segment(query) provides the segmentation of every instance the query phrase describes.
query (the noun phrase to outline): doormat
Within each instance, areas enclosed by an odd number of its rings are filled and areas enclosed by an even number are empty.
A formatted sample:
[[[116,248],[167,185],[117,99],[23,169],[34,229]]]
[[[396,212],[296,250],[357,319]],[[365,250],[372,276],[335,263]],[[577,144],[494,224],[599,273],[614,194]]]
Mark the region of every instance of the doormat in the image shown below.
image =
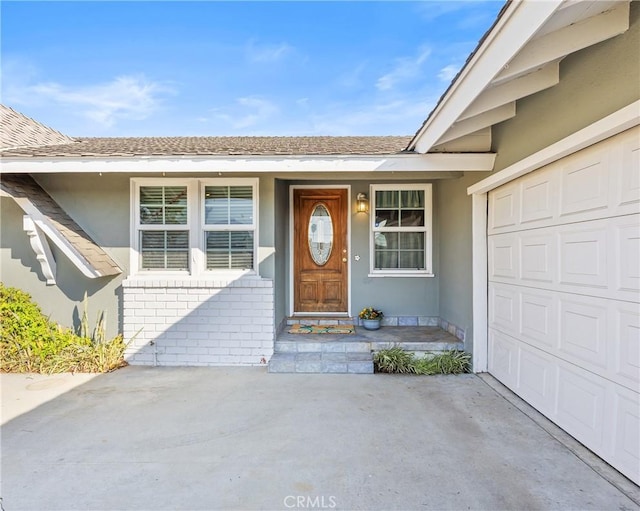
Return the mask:
[[[307,325],[298,324],[290,326],[288,332],[292,334],[355,334],[355,328],[353,324],[337,325],[338,324],[326,325]]]

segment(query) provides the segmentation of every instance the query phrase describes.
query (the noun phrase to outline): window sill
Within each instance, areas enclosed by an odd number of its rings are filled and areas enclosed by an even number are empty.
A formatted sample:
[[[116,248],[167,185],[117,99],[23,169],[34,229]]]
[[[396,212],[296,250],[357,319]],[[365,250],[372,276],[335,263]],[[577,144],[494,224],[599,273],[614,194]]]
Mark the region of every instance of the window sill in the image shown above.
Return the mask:
[[[418,277],[427,278],[431,278],[435,277],[435,274],[426,272],[370,272],[368,275],[369,278],[386,278],[390,277],[397,278],[409,277],[414,278]]]

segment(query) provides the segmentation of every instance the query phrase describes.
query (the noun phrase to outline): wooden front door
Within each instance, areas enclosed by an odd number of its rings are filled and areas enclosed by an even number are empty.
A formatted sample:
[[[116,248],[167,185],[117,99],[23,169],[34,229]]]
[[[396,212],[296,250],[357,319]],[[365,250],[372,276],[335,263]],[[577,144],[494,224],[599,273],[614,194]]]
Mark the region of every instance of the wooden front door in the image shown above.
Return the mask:
[[[347,227],[348,211],[348,195],[346,189],[294,189],[294,258],[294,312],[317,312],[344,313],[348,312],[348,274]]]

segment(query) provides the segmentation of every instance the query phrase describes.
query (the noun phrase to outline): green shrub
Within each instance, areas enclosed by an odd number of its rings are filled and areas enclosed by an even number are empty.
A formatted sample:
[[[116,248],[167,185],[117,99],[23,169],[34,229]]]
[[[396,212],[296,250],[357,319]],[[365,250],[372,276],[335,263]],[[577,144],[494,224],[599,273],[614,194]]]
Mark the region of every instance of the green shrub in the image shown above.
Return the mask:
[[[415,373],[414,360],[413,354],[407,352],[400,347],[394,345],[394,347],[376,352],[374,356],[374,363],[377,371],[387,373],[398,373],[402,374],[409,373]]]
[[[457,374],[469,372],[470,360],[470,355],[464,352],[454,350],[426,356],[422,358],[416,358],[412,353],[404,351],[401,347],[396,346],[377,352],[374,356],[374,364],[377,372],[392,373],[429,375],[438,374]]]
[[[106,372],[125,365],[123,356],[126,346],[121,335],[106,342],[95,342],[89,337],[77,335],[70,329],[64,328],[48,319],[31,299],[30,295],[18,289],[7,287],[0,283],[0,372],[34,372],[43,373],[66,372]]]

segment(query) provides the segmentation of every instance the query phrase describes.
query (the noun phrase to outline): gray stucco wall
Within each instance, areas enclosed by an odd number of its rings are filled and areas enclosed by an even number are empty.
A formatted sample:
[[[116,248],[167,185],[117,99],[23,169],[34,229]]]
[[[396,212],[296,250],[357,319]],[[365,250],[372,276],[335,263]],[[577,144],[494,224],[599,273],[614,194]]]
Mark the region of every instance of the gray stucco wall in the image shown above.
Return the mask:
[[[113,336],[122,331],[122,280],[129,274],[130,214],[130,179],[136,176],[125,174],[42,174],[34,176],[40,184],[79,225],[101,246],[105,249],[124,271],[122,275],[111,278],[88,279],[59,251],[52,246],[53,254],[57,264],[57,286],[47,286],[39,264],[30,246],[27,234],[22,229],[23,212],[11,198],[0,197],[0,278],[5,285],[19,288],[31,294],[45,314],[64,326],[77,328],[83,311],[82,301],[86,290],[88,296],[90,324],[93,328],[98,311],[107,311],[107,335]],[[260,210],[259,231],[259,270],[262,277],[275,278],[275,225],[273,217],[274,192],[274,178],[262,177],[259,184],[259,206]],[[202,174],[197,177],[218,177],[216,173],[210,176]],[[150,175],[144,177],[162,177]]]
[[[490,173],[473,173],[469,172],[459,179],[437,181],[435,206],[440,232],[437,248],[439,256],[439,316],[465,331],[465,349],[472,352],[472,257],[471,214],[472,202],[466,191],[467,187],[487,177]]]
[[[121,330],[121,315],[119,311],[121,292],[121,277],[92,279],[86,277],[59,251],[53,245],[52,252],[57,264],[57,286],[47,286],[39,264],[31,247],[27,235],[22,229],[23,212],[12,199],[4,197],[0,199],[0,279],[7,286],[19,288],[29,293],[40,306],[44,314],[53,320],[67,327],[78,327],[83,311],[83,297],[87,292],[90,327],[95,326],[96,317],[99,311],[107,311],[107,334],[112,337]],[[128,249],[121,247],[106,247],[107,251],[120,263],[127,260]]]
[[[351,244],[350,248],[351,270],[350,280],[351,286],[351,313],[355,316],[363,307],[372,306],[382,309],[387,316],[438,316],[439,307],[438,300],[438,220],[435,208],[433,224],[434,228],[433,242],[434,250],[434,270],[436,277],[383,277],[369,278],[369,228],[370,214],[355,213],[355,198],[360,191],[369,195],[369,181],[358,180],[342,181],[336,180],[331,182],[311,181],[290,181],[288,185],[309,185],[314,184],[349,185],[351,189]],[[374,183],[427,182],[418,178],[401,181],[375,180]],[[287,238],[287,254],[290,250],[289,242]],[[290,267],[287,257],[287,274]],[[355,256],[360,256],[359,262],[355,260]],[[287,312],[291,305],[287,301]]]
[[[274,223],[279,227],[275,229],[274,237],[275,243],[275,281],[277,284],[274,290],[274,307],[275,325],[277,328],[288,314],[287,307],[287,292],[289,284],[289,278],[287,270],[288,266],[287,262],[288,258],[288,237],[289,227],[288,204],[288,189],[285,182],[279,179],[275,179],[274,208]]]
[[[493,129],[493,148],[497,153],[495,171],[500,170],[549,145],[640,99],[640,2],[631,2],[630,27],[626,33],[570,55],[560,63],[560,84],[518,101],[516,117],[497,125]]]

